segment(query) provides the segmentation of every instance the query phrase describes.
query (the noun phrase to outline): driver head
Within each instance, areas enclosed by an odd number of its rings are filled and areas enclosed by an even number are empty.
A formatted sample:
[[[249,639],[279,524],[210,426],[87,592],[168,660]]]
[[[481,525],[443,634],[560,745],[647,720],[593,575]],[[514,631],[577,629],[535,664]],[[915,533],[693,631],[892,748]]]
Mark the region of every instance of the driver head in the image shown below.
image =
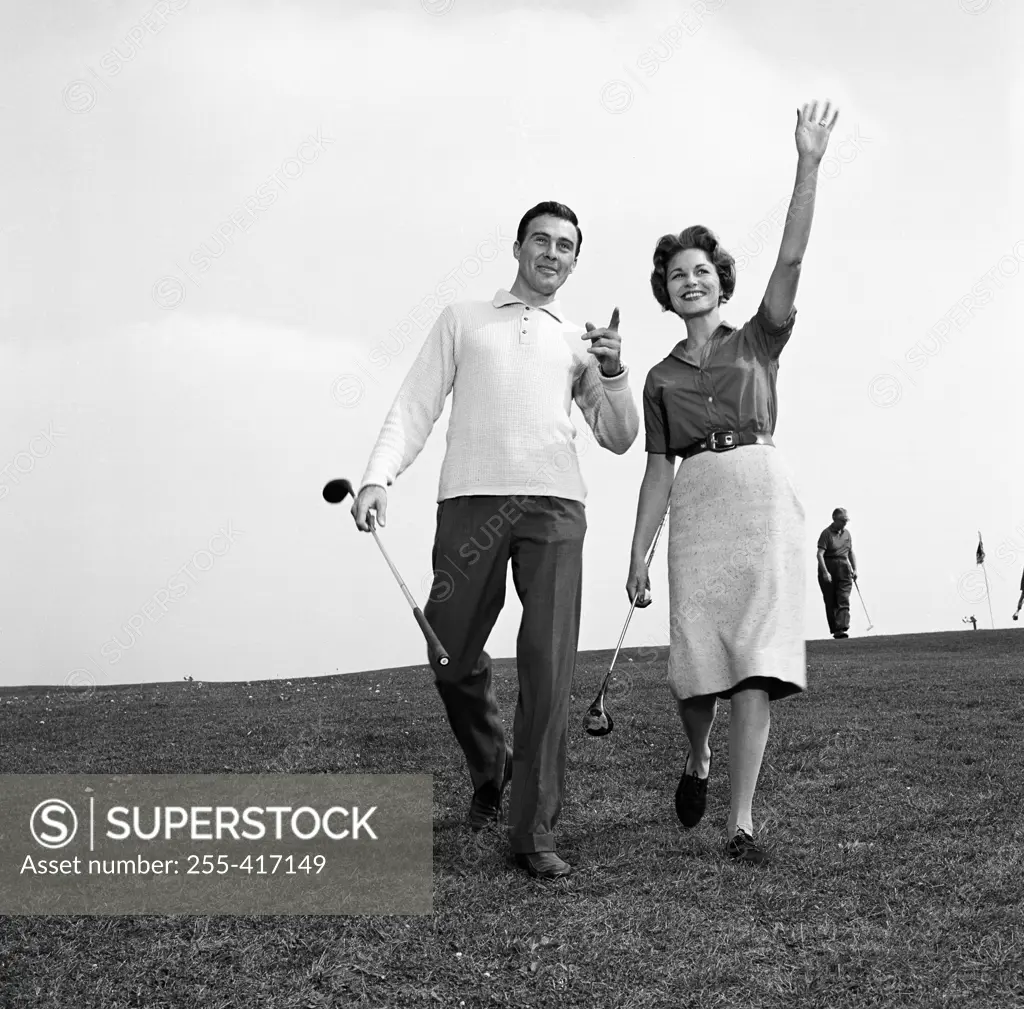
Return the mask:
[[[336,479],[327,483],[323,489],[323,496],[326,501],[333,504],[339,503],[350,495],[355,496],[350,481],[346,479]]]
[[[592,708],[588,713],[584,723],[584,728],[588,735],[599,737],[605,736],[611,732],[613,728],[613,720],[609,713],[605,711]]]

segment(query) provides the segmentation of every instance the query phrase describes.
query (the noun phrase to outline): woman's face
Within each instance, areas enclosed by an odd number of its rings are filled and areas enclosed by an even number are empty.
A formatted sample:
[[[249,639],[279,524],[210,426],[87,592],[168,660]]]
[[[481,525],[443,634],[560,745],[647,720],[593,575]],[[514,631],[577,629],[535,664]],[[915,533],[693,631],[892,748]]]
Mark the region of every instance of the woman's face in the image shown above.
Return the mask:
[[[666,273],[666,284],[673,310],[683,318],[694,317],[706,314],[716,309],[720,303],[721,288],[717,271],[704,251],[699,249],[687,249],[679,252],[669,261]]]

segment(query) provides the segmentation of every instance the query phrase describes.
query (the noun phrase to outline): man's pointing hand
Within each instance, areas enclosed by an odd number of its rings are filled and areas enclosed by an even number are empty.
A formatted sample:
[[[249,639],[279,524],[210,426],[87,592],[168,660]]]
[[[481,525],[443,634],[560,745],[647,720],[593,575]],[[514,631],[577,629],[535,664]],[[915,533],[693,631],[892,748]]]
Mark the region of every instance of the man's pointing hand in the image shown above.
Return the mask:
[[[619,318],[619,310],[617,306],[613,311],[608,327],[599,329],[589,322],[586,323],[586,333],[580,336],[582,340],[591,340],[591,346],[587,352],[597,357],[600,363],[602,372],[606,377],[611,377],[622,371],[621,358],[621,338],[618,332]]]

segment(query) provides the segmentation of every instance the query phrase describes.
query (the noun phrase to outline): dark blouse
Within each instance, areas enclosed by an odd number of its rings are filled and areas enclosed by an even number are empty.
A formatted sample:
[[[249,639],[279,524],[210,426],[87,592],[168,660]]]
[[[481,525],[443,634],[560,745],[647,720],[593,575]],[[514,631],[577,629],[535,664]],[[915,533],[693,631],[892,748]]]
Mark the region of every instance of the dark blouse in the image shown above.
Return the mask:
[[[671,353],[649,371],[644,387],[643,398],[647,453],[675,456],[688,446],[704,439],[711,431],[720,430],[774,434],[777,417],[776,381],[781,351],[790,338],[796,317],[795,307],[787,321],[780,326],[773,325],[767,318],[763,302],[754,317],[738,329],[722,323],[705,344],[699,360],[690,351],[684,338]]]

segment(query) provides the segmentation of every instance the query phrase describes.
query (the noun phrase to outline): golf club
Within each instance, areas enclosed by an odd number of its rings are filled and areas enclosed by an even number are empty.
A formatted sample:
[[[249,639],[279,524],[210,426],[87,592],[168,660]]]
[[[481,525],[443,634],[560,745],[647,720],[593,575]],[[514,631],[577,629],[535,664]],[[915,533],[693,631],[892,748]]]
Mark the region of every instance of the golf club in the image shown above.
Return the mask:
[[[414,616],[434,656],[441,666],[448,666],[450,659],[440,641],[411,594],[380,540],[375,528],[371,525],[371,532],[379,548],[413,611]],[[323,489],[323,497],[329,504],[338,504],[350,495],[356,497],[350,481],[346,479],[336,479],[328,482]]]
[[[864,609],[866,617],[868,621],[868,631],[872,630],[873,624],[868,613],[861,593],[857,581],[854,581],[854,584],[857,589],[858,595]]]
[[[587,734],[597,737],[605,736],[613,730],[613,719],[605,704],[605,697],[615,663],[623,642],[633,612],[642,593],[638,592],[633,599],[609,669],[605,677],[599,693],[590,707],[584,720],[584,727]],[[646,559],[647,566],[651,562],[662,528],[668,515],[667,510],[656,532]]]

